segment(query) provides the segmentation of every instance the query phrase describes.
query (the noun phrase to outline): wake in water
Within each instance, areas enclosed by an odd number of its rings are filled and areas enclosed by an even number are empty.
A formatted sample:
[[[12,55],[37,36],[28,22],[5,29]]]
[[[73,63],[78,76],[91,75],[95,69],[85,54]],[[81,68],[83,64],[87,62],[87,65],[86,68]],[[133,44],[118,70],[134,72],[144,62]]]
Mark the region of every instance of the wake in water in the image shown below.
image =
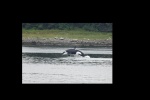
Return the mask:
[[[78,55],[74,55],[70,54],[69,56],[67,55],[63,55],[63,57],[70,57],[83,58],[92,58],[88,55],[82,56]]]

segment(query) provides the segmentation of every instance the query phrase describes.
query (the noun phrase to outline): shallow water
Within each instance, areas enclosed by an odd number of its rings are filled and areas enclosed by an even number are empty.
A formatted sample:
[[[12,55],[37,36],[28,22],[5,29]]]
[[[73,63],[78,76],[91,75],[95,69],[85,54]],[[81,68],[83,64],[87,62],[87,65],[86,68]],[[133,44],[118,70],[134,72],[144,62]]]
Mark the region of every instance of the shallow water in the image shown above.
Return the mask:
[[[53,47],[22,47],[22,82],[23,84],[30,83],[36,83],[41,84],[39,83],[49,84],[54,83],[58,84],[65,83],[87,83],[85,84],[92,83],[112,83],[112,48],[108,47],[94,48],[77,48],[77,49],[90,56],[90,58],[80,57],[70,57],[64,56],[63,57],[62,52],[71,48]]]

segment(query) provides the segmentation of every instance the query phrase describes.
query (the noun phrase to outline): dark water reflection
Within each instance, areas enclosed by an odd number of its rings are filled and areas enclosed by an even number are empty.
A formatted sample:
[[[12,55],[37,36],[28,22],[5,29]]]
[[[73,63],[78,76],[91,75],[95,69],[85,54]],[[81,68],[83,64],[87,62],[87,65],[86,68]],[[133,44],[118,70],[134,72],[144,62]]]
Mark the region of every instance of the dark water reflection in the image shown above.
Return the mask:
[[[58,64],[77,65],[94,65],[98,66],[96,65],[103,65],[101,64],[109,65],[107,64],[111,65],[112,64],[112,60],[111,59],[112,55],[108,54],[87,54],[92,58],[76,57],[72,57],[62,56],[62,54],[60,53],[24,53],[22,54],[23,62],[24,63],[42,63],[55,64],[59,65]]]
[[[58,58],[62,57],[62,53],[22,53],[23,56],[36,57],[50,58]],[[112,54],[87,54],[92,58],[112,58]]]

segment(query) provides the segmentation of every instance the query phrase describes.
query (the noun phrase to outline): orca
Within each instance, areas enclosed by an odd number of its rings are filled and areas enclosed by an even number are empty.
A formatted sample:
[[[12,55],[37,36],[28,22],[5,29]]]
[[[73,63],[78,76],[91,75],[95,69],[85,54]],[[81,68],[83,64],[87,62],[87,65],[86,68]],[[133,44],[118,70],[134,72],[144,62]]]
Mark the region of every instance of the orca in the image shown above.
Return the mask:
[[[75,46],[74,49],[69,49],[63,52],[62,55],[73,56],[71,55],[75,56],[78,56],[87,57],[84,53],[79,50],[78,49],[77,51]]]

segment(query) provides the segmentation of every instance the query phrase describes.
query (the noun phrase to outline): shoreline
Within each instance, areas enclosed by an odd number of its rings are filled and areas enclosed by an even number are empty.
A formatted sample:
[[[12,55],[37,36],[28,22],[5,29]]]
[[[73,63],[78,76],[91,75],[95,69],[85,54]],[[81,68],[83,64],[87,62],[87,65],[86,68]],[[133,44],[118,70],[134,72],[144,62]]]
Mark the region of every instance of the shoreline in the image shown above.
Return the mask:
[[[82,47],[97,47],[106,46],[111,47],[112,45],[112,39],[98,40],[82,39],[84,40],[75,39],[59,38],[41,38],[43,39],[35,38],[22,38],[22,45],[25,46],[52,46],[56,47],[54,46],[65,47],[71,47],[69,46],[75,47],[73,46]]]

